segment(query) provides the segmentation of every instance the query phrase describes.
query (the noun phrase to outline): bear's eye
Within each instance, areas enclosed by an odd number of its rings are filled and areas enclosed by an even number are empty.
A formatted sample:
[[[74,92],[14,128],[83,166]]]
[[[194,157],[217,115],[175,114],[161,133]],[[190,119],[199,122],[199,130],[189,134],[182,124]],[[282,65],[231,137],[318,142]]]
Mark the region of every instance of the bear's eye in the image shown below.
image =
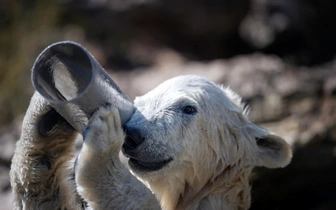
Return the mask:
[[[193,114],[197,112],[196,108],[192,106],[188,105],[186,107],[185,105],[182,109],[182,111],[186,114]]]

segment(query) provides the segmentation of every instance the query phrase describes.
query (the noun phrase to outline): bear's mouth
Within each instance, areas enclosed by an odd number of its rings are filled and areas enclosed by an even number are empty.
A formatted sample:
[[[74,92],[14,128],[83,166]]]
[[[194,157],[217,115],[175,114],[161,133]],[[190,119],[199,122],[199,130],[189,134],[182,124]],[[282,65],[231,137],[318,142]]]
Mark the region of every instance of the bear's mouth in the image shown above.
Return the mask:
[[[170,162],[172,161],[172,158],[170,158],[166,160],[155,162],[147,162],[139,160],[133,158],[129,158],[129,165],[131,168],[132,169],[140,171],[147,172],[156,171],[161,169]]]

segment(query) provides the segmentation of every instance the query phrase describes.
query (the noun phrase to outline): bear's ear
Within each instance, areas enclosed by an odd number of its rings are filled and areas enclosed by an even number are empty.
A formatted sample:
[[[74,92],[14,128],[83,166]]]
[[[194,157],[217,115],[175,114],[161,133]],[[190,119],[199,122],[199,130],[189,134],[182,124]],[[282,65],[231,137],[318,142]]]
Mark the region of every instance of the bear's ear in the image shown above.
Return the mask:
[[[292,152],[290,147],[285,140],[278,136],[274,134],[270,134],[260,137],[256,137],[255,139],[257,143],[257,157],[256,165],[259,166],[264,166],[270,168],[284,167],[285,166],[289,163],[292,157]]]
[[[265,129],[253,124],[253,129],[252,133],[255,139],[257,147],[256,154],[256,166],[264,166],[270,168],[284,167],[284,166],[288,165],[292,157],[292,152],[291,148],[287,142],[282,138],[276,134],[272,133]]]

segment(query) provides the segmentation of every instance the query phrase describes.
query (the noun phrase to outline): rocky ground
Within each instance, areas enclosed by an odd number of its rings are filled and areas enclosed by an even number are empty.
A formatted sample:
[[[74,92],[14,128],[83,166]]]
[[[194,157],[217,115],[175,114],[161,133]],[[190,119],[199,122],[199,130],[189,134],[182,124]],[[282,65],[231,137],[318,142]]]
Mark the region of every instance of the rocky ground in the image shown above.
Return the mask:
[[[0,2],[0,66],[11,71],[0,71],[0,110],[3,114],[0,120],[0,208],[4,210],[12,209],[11,201],[12,197],[8,174],[16,141],[19,137],[22,118],[32,92],[32,87],[29,81],[31,65],[40,51],[52,42],[67,39],[78,41],[86,47],[109,72],[116,82],[131,99],[147,92],[166,79],[183,74],[198,74],[230,87],[244,98],[250,109],[250,119],[260,125],[267,127],[285,138],[293,146],[294,154],[291,164],[285,168],[273,170],[261,168],[256,168],[251,179],[253,200],[251,209],[266,210],[296,209],[327,210],[336,209],[336,61],[334,57],[336,50],[336,33],[333,26],[336,19],[335,6],[332,0],[319,1],[305,0],[300,1],[284,0],[217,0],[202,1],[188,0],[184,1],[172,0],[117,0],[99,1],[95,0],[79,1],[75,0],[57,1],[48,4],[40,0],[28,6],[23,3],[5,0]]]

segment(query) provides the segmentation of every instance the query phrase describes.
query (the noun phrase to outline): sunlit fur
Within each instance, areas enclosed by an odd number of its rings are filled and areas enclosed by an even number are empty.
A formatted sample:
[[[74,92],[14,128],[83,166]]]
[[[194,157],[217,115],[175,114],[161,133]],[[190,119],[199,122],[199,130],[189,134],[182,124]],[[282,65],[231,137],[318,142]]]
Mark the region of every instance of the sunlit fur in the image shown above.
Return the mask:
[[[239,96],[229,89],[218,86],[204,78],[196,76],[181,76],[167,81],[143,96],[136,98],[135,105],[138,110],[127,124],[129,126],[138,126],[147,136],[139,149],[139,153],[144,152],[147,156],[166,157],[172,157],[173,161],[164,168],[158,171],[147,173],[134,171],[149,187],[156,195],[164,209],[247,209],[250,205],[250,190],[248,178],[254,165],[262,165],[266,161],[271,161],[268,167],[278,167],[288,164],[291,154],[289,147],[282,139],[279,143],[281,150],[273,153],[278,153],[274,159],[267,157],[259,158],[256,137],[263,137],[267,135],[270,141],[274,139],[281,139],[248,121],[245,115],[246,112]],[[191,116],[181,113],[180,108],[186,105],[191,105],[197,108],[197,113]]]
[[[17,143],[14,156],[12,160],[10,175],[14,198],[13,205],[15,210],[24,209],[80,209],[81,202],[76,192],[75,184],[71,177],[73,164],[70,164],[73,159],[73,144],[77,133],[64,121],[60,121],[53,125],[49,131],[43,135],[39,132],[41,120],[46,113],[50,113],[51,109],[50,105],[36,92],[31,100],[30,105],[23,120],[21,138]]]

